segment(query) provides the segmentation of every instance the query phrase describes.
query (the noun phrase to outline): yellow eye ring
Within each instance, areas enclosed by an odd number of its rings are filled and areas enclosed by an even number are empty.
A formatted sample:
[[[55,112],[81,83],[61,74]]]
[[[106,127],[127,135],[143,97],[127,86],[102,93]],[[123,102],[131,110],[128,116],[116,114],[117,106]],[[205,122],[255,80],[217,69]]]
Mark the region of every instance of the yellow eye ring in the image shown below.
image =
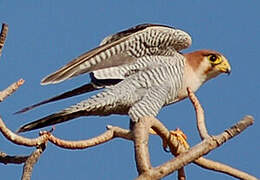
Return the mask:
[[[211,63],[216,64],[217,64],[221,63],[222,59],[220,56],[213,54],[209,55],[208,54],[208,59]]]

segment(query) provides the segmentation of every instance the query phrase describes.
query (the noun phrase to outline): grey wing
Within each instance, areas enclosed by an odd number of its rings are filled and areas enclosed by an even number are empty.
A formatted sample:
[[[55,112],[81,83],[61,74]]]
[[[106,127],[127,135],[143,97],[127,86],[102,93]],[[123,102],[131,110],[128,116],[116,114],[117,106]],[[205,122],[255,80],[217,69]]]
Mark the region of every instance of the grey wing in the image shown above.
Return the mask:
[[[70,78],[77,76],[84,73],[93,72],[95,77],[96,74],[102,74],[101,70],[97,73],[96,71],[103,69],[116,67],[125,65],[133,63],[140,57],[154,55],[169,55],[169,49],[171,50],[170,52],[179,51],[190,46],[191,44],[191,37],[185,32],[181,30],[166,26],[161,25],[149,24],[143,24],[118,33],[114,35],[108,37],[104,39],[100,46],[87,52],[80,56],[76,58],[60,69],[44,78],[40,83],[44,85],[47,84],[58,83]],[[108,75],[107,79],[111,78]],[[115,74],[114,77],[118,77]]]

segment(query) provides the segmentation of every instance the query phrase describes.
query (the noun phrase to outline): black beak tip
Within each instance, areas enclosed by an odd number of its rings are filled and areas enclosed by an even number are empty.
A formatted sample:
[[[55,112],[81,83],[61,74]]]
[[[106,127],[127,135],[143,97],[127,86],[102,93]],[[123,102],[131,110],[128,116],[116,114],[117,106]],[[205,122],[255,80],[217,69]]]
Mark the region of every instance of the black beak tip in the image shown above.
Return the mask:
[[[231,70],[227,70],[226,72],[228,76],[229,75],[231,74]]]

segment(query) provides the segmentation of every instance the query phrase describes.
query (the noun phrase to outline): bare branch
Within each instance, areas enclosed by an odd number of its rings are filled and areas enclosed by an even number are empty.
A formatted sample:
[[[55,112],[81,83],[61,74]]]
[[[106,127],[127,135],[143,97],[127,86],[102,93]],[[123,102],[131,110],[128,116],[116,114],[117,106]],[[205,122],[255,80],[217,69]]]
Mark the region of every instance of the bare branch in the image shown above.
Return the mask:
[[[186,180],[185,170],[183,166],[182,169],[181,167],[178,171],[178,180]]]
[[[2,49],[4,46],[8,31],[8,25],[3,23],[2,26],[1,32],[0,35],[0,57],[2,53]]]
[[[230,128],[225,130],[225,131],[226,132],[222,133],[224,137],[224,133],[226,136],[226,140],[227,140],[237,135],[242,131],[243,131],[249,126],[253,125],[254,121],[254,118],[252,116],[248,115],[244,117],[241,121]],[[221,137],[217,137],[217,139],[221,139],[222,135],[218,135]]]
[[[206,125],[205,122],[204,110],[203,109],[197,98],[190,88],[188,87],[187,89],[188,95],[194,107],[195,113],[196,111],[197,124],[197,128],[199,132],[199,134],[202,140],[206,138],[209,138],[210,136],[207,131]]]
[[[21,79],[20,80],[16,82],[11,85],[6,89],[2,91],[0,91],[0,102],[1,102],[7,97],[16,91],[19,87],[20,86],[25,82],[23,81],[25,80]],[[2,27],[0,35],[0,57],[2,53],[2,49],[4,46],[8,31],[8,25],[3,23],[2,26]]]
[[[62,148],[69,149],[83,149],[95,146],[106,142],[113,139],[114,138],[119,137],[130,140],[132,139],[132,135],[131,131],[123,129],[118,127],[114,127],[109,125],[107,128],[108,130],[104,133],[100,135],[93,138],[87,140],[75,141],[69,141],[60,139],[54,136],[48,132],[43,132],[43,134],[47,134],[48,136],[48,140],[54,144]]]
[[[244,125],[242,129],[236,129],[236,132],[231,135],[226,132],[223,133],[217,136],[214,136],[210,138],[205,139],[200,143],[189,150],[188,151],[181,154],[174,159],[171,160],[167,162],[162,165],[155,168],[150,172],[152,180],[153,179],[160,179],[182,167],[193,161],[198,158],[208,153],[212,150],[219,146],[235,135],[241,133],[245,128],[253,124],[253,119],[251,118],[246,117],[236,124],[235,127],[241,127],[241,123],[242,124]],[[232,130],[234,126],[228,130],[234,131]],[[142,180],[142,175],[140,177]]]
[[[201,157],[193,162],[198,165],[200,165],[199,166],[207,169],[212,170],[219,172],[221,172],[227,174],[236,178],[250,180],[257,180],[257,178],[242,171],[236,169],[224,164],[217,162]]]
[[[9,87],[2,91],[0,91],[0,102],[2,102],[5,98],[9,96],[17,90],[24,82],[24,81],[25,80],[21,79],[16,82],[10,85]]]
[[[28,146],[37,146],[47,141],[48,140],[48,136],[46,135],[42,135],[37,138],[32,139],[23,137],[18,135],[14,133],[9,129],[6,126],[0,116],[0,130],[2,133],[7,139],[15,144],[19,145]]]
[[[256,179],[256,178],[244,172],[238,170],[222,163],[209,160],[203,157],[201,157],[194,161],[194,163],[202,167],[207,169],[216,171],[220,172],[225,173],[234,177],[242,179]],[[204,111],[199,101],[195,95],[191,90],[190,88],[187,88],[188,94],[191,101],[194,107],[196,114],[197,122],[197,126],[201,139],[204,139],[209,137],[208,133],[206,128],[205,121]],[[246,127],[243,122],[242,124],[241,122],[240,129],[244,129]],[[230,133],[234,135],[237,134],[232,131],[228,133]],[[250,115],[249,118],[252,118]],[[235,129],[237,128],[233,128],[231,129]],[[248,118],[248,116],[245,117]]]
[[[33,167],[38,160],[40,156],[45,149],[46,147],[46,143],[42,143],[42,144],[38,146],[36,150],[29,156],[24,165],[23,170],[22,180],[29,180],[31,179],[31,175],[32,173]]]
[[[139,175],[140,174],[147,172],[152,168],[150,160],[150,157],[148,149],[149,131],[152,125],[150,120],[155,118],[151,117],[145,117],[140,119],[139,120],[139,121],[135,123],[134,124],[133,128],[135,156],[136,164]]]
[[[7,164],[21,164],[25,162],[27,160],[28,156],[11,156],[6,154],[2,152],[0,152],[0,163]]]

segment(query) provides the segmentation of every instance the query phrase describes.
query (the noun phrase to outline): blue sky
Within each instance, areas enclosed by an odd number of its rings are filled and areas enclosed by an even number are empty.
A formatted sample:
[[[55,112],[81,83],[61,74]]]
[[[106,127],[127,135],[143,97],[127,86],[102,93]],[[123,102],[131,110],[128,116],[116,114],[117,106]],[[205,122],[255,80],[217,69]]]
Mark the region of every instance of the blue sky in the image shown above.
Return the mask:
[[[229,60],[232,66],[232,72],[230,76],[223,75],[209,82],[199,89],[197,94],[205,110],[208,129],[211,134],[218,134],[235,123],[246,114],[252,114],[255,118],[255,124],[240,135],[209,154],[208,158],[222,162],[260,177],[259,168],[259,110],[260,90],[259,71],[260,61],[259,57],[260,27],[259,1],[225,0],[163,1],[154,0],[146,1],[117,1],[86,1],[82,0],[74,1],[29,0],[25,1],[16,1],[0,0],[0,21],[9,24],[9,33],[0,62],[0,89],[3,89],[20,78],[24,78],[26,82],[16,93],[0,104],[1,108],[0,113],[8,127],[15,130],[21,125],[67,107],[89,97],[91,94],[84,95],[64,101],[47,105],[22,115],[13,115],[13,113],[23,107],[81,85],[89,80],[88,74],[57,85],[41,86],[40,80],[75,57],[98,45],[103,38],[108,35],[141,23],[157,23],[169,25],[185,30],[193,37],[193,45],[183,52],[187,52],[199,49],[213,49],[222,52]],[[64,150],[49,144],[34,169],[32,179],[87,179],[128,179],[132,179],[137,176],[134,160],[133,143],[121,139],[117,139],[100,146],[78,151]],[[55,135],[61,138],[75,140],[90,138],[105,131],[105,125],[110,124],[126,128],[128,127],[128,116],[110,116],[105,118],[95,117],[85,117],[56,126]],[[180,103],[163,108],[158,117],[170,129],[180,128],[187,134],[189,143],[193,146],[200,141],[196,128],[194,112],[190,102],[186,100]],[[228,176],[203,169],[191,164],[186,167],[187,179],[233,179]],[[171,155],[164,152],[161,147],[161,140],[157,137],[151,137],[150,145],[151,160],[153,165],[158,165],[170,159]],[[34,149],[13,145],[0,135],[0,150],[10,154],[29,154]],[[22,165],[0,165],[1,178],[16,179],[20,178],[22,170]],[[38,131],[24,134],[28,137],[37,137]],[[176,173],[166,178],[171,179],[176,177]]]

